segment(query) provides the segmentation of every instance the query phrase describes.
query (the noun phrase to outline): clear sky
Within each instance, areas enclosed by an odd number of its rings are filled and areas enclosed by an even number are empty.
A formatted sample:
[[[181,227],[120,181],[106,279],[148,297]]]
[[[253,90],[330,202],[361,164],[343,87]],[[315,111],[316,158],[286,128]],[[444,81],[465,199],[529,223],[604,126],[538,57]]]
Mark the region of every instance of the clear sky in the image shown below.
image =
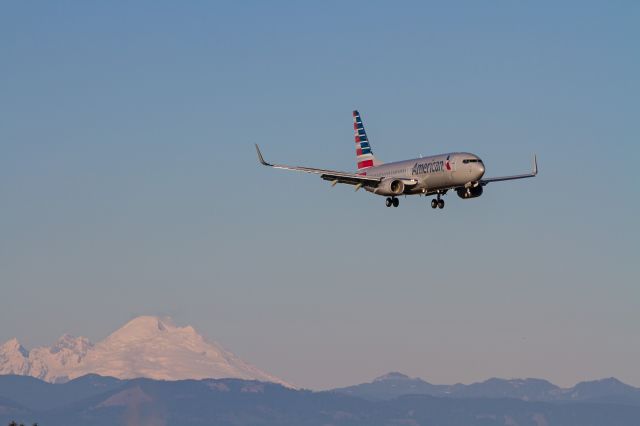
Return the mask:
[[[255,365],[290,382],[316,389],[358,383],[395,369],[437,383],[470,382],[493,377],[541,377],[562,385],[610,375],[640,387],[639,173],[640,169],[640,3],[633,1],[605,2],[386,2],[382,1],[274,2],[3,2],[0,22],[0,341],[18,336],[27,348],[53,343],[64,331],[98,340],[139,314],[171,315],[178,324],[190,324]],[[344,185],[333,188],[317,177],[266,169],[257,164],[253,143],[260,143],[268,160],[344,170],[355,169],[351,111],[359,108],[376,155],[386,162],[448,151],[472,151],[485,160],[488,177],[529,171],[532,152],[538,154],[541,175],[532,180],[492,184],[479,199],[462,200],[449,193],[444,211],[433,211],[424,198],[406,198],[397,210],[384,207],[384,199]]]

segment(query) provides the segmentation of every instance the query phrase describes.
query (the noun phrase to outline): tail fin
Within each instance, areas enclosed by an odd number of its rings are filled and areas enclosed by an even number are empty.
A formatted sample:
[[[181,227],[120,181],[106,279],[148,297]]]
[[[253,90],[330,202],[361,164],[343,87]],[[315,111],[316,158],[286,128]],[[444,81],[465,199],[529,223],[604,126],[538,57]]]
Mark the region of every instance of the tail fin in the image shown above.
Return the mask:
[[[356,156],[357,170],[361,171],[373,166],[376,166],[382,164],[375,157],[372,152],[370,144],[364,128],[364,126],[359,112],[356,109],[353,113],[355,142],[356,146]]]

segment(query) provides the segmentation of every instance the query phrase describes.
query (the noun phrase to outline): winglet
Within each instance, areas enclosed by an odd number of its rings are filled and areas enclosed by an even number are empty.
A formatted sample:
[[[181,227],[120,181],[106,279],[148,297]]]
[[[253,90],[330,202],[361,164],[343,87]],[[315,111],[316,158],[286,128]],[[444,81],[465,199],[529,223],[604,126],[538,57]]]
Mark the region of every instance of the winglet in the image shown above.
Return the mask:
[[[272,166],[272,164],[266,162],[263,157],[261,152],[257,144],[255,144],[255,147],[257,152],[258,158],[260,163],[266,166]]]
[[[533,162],[533,166],[532,175],[535,176],[538,174],[537,156],[534,154]]]

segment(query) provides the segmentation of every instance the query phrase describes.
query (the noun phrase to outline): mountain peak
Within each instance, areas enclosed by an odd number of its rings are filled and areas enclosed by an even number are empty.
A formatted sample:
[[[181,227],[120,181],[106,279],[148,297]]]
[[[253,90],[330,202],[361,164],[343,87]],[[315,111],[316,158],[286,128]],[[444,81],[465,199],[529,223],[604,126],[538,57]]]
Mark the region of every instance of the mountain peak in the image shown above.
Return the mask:
[[[583,398],[596,398],[608,394],[623,394],[629,392],[634,392],[638,390],[613,377],[603,379],[581,382],[577,384],[571,389],[569,391],[574,399],[578,397]]]
[[[158,331],[166,331],[172,328],[176,328],[175,324],[170,317],[148,316],[139,316],[132,319],[120,328],[120,330],[126,329],[145,330],[157,332]]]
[[[17,353],[24,357],[28,357],[29,353],[20,343],[17,338],[12,338],[0,346],[0,354],[4,354]]]
[[[30,367],[28,359],[29,353],[20,343],[15,337],[0,346],[0,374],[6,374],[27,375],[30,371]]]
[[[82,353],[86,353],[93,345],[87,338],[83,337],[75,337],[71,335],[67,334],[63,334],[57,341],[50,349],[50,353],[57,353],[65,349],[74,352]]]
[[[610,378],[605,378],[588,381],[584,381],[577,384],[575,387],[598,386],[617,387],[625,387],[630,386],[613,377],[608,377]]]
[[[181,333],[186,332],[192,334],[196,334],[192,327],[177,327],[169,317],[144,316],[140,316],[131,320],[107,337],[106,341],[118,341],[122,343],[126,343],[143,342],[152,339],[162,338],[162,335],[176,332]]]
[[[404,374],[397,372],[391,372],[384,375],[378,377],[374,379],[374,382],[380,382],[394,380],[410,380],[412,379],[408,376]]]
[[[11,374],[28,375],[52,382],[67,381],[88,374],[97,374],[121,379],[146,378],[165,380],[235,378],[279,383],[292,388],[285,382],[264,372],[240,359],[214,342],[207,342],[192,326],[178,327],[168,318],[149,316],[140,316],[131,320],[103,340],[94,345],[88,339],[64,334],[52,347],[40,347],[27,352],[15,338],[0,347],[0,374]]]
[[[614,377],[608,377],[610,378],[606,378],[595,380],[593,381],[596,383],[614,385],[618,385],[629,386],[622,382],[618,379]]]

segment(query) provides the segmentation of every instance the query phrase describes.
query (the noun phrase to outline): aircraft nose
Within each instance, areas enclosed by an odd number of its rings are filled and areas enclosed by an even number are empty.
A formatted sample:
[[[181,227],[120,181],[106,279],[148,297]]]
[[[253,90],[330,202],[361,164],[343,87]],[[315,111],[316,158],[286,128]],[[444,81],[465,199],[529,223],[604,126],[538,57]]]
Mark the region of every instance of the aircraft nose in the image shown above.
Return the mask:
[[[477,172],[479,176],[478,179],[479,179],[483,176],[485,172],[485,168],[483,164],[482,163],[478,163],[480,164],[477,164]]]

